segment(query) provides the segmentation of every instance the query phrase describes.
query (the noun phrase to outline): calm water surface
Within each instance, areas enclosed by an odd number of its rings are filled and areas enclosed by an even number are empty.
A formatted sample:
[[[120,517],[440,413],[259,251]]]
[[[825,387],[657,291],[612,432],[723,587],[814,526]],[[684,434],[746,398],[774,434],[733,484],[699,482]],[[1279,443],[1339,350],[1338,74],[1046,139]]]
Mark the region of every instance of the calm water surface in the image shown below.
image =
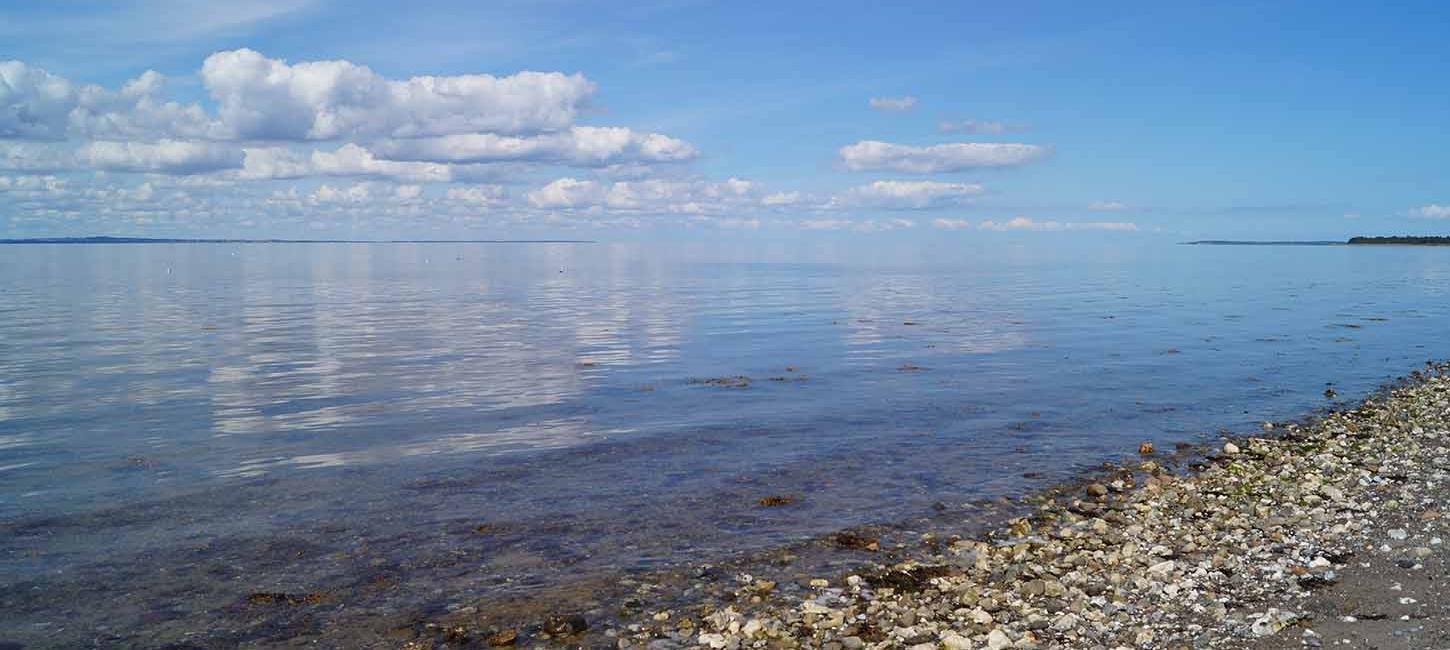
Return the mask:
[[[974,244],[967,248],[751,250],[695,245],[138,245],[0,246],[0,630],[0,639],[35,644],[158,643],[196,634],[237,643],[316,633],[318,626],[279,631],[239,604],[249,592],[336,592],[356,611],[426,610],[498,595],[543,593],[584,575],[667,567],[777,545],[854,525],[911,519],[936,505],[1015,493],[1118,456],[1144,439],[1167,445],[1323,408],[1327,382],[1349,400],[1431,358],[1450,357],[1450,249],[1330,247],[1194,247],[1136,242],[1088,245]],[[792,495],[789,508],[758,509],[757,498]]]

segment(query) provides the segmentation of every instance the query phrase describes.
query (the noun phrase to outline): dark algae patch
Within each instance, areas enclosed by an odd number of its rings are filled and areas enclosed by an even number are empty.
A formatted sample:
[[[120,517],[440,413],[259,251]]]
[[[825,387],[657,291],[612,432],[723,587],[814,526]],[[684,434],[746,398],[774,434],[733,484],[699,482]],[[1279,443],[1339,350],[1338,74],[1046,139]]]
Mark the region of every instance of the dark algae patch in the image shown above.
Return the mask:
[[[692,378],[686,381],[688,385],[697,385],[721,388],[748,388],[751,384],[751,378],[747,376],[738,375],[736,376],[726,376],[710,378]]]
[[[277,592],[255,592],[248,595],[246,600],[248,604],[261,606],[272,605],[287,605],[292,606],[315,605],[323,604],[331,600],[331,596],[327,593],[319,592],[300,594]]]

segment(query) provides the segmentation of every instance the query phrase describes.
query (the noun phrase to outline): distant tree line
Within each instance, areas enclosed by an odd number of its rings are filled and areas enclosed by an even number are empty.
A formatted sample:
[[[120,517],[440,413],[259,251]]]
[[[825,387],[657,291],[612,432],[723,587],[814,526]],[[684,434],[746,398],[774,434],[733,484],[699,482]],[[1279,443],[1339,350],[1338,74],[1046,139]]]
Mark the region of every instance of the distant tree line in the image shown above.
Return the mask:
[[[1450,245],[1450,236],[1405,236],[1371,237],[1357,236],[1348,240],[1348,244],[1383,244],[1406,245]]]

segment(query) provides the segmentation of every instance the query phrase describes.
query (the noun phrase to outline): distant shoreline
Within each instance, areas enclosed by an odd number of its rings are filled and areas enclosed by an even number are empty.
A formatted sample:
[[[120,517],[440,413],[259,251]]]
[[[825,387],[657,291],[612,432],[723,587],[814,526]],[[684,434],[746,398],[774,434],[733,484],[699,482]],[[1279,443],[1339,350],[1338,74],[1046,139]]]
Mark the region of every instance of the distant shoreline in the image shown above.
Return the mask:
[[[212,239],[156,238],[95,236],[93,237],[67,237],[0,239],[0,245],[41,244],[218,244],[222,243],[245,244],[291,243],[306,244],[360,243],[365,244],[398,243],[431,244],[435,243],[506,244],[539,244],[543,243],[586,244],[598,243],[594,240],[546,239],[534,240],[443,240],[423,239],[389,240],[311,239]]]
[[[1265,241],[1243,240],[1205,240],[1182,242],[1183,245],[1238,246],[1354,246],[1377,245],[1410,246],[1450,246],[1450,237],[1429,236],[1421,237],[1396,236],[1392,237],[1373,237],[1355,236],[1346,241]]]

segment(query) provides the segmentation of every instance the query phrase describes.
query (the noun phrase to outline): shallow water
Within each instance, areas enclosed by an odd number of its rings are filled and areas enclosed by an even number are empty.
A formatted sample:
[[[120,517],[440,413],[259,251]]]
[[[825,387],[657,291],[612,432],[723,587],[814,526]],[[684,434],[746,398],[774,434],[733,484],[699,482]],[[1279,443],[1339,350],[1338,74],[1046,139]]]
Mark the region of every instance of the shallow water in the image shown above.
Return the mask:
[[[1022,491],[1116,457],[1147,439],[1164,446],[1324,408],[1326,383],[1349,400],[1431,358],[1450,357],[1450,249],[1357,247],[1204,247],[1137,241],[874,248],[732,247],[702,245],[274,244],[0,246],[0,584],[0,641],[69,644],[172,641],[192,633],[239,643],[318,633],[326,616],[280,625],[244,605],[249,592],[331,593],[357,611],[426,611],[475,599],[548,593],[592,575],[667,567],[790,542],[858,524],[905,520],[938,506]],[[771,494],[793,497],[788,507],[761,509],[755,501]]]

